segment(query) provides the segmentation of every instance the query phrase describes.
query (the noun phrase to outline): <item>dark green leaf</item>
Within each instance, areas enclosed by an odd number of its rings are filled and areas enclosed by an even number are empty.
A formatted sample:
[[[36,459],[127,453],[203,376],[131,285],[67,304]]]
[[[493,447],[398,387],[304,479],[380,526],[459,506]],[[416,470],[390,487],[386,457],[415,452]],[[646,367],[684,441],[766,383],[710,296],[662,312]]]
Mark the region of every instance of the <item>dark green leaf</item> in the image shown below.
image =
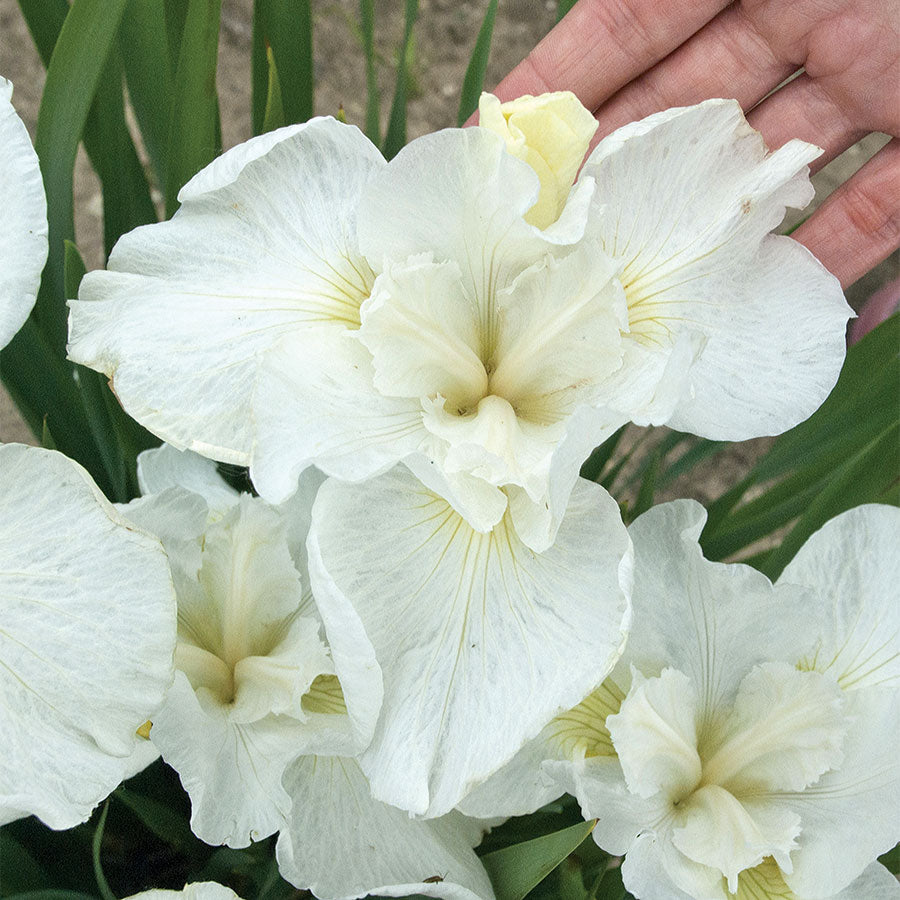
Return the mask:
[[[49,877],[43,865],[39,863],[28,849],[9,834],[7,829],[0,828],[0,872],[2,872],[2,885],[4,891],[24,891],[43,887],[48,883]]]
[[[164,0],[129,0],[120,28],[120,50],[123,58],[130,99],[159,188],[163,189],[166,183],[166,158],[174,66],[174,58],[170,56],[170,49]]]
[[[558,0],[557,5],[557,21],[560,21],[569,11],[575,4],[578,0]]]
[[[521,900],[587,838],[594,827],[595,820],[581,822],[557,832],[486,854],[481,859],[491,879],[498,900]]]
[[[69,10],[68,0],[19,0],[19,5],[42,61],[45,67],[49,66],[55,44]]]
[[[165,195],[167,216],[171,216],[178,207],[177,195],[182,186],[201,169],[215,158],[218,151],[219,136],[218,103],[216,88],[216,72],[221,0],[187,0],[187,8],[173,88],[168,135],[168,163]]]
[[[413,29],[418,13],[418,0],[405,0],[405,14],[404,35],[398,58],[396,84],[387,131],[383,148],[384,155],[389,159],[396,155],[406,142],[406,125],[409,79],[408,67],[412,44]]]
[[[168,805],[156,799],[120,785],[111,796],[126,806],[152,833],[187,857],[195,856],[199,842],[191,832],[188,822]]]
[[[492,35],[497,8],[497,0],[489,0],[488,4],[465,75],[461,95],[457,119],[457,124],[461,127],[477,108],[482,90],[491,46]]]
[[[892,874],[897,875],[900,871],[900,842],[894,848],[878,858],[878,861],[888,869]]]
[[[599,481],[606,467],[612,458],[628,426],[622,426],[594,450],[582,466],[580,472],[581,477],[594,481]]]
[[[118,48],[113,48],[99,84],[85,127],[85,142],[90,151],[91,161],[102,185],[104,238],[105,249],[107,256],[121,235],[140,225],[156,221],[156,210],[151,198],[149,186],[125,121],[122,87],[122,66]],[[67,299],[76,295],[67,292]]]
[[[360,18],[362,39],[365,63],[367,94],[365,130],[368,137],[378,147],[381,143],[380,114],[380,98],[377,81],[376,63],[374,41],[374,9],[373,0],[360,0]]]
[[[50,61],[38,118],[35,146],[41,165],[48,202],[49,254],[35,310],[39,325],[50,341],[50,345],[61,353],[65,343],[67,314],[64,293],[64,240],[74,240],[72,179],[76,152],[91,105],[123,13],[126,0],[75,0],[61,29]]]
[[[280,82],[285,124],[304,122],[313,116],[314,108],[313,27],[310,0],[256,0],[254,11],[254,27],[260,29],[264,48],[271,48]]]
[[[589,900],[623,900],[630,897],[623,884],[621,870],[620,866],[607,868],[600,881],[596,885],[589,897]]]
[[[181,51],[182,40],[186,26],[188,11],[188,0],[163,0],[168,48],[168,57],[172,64],[172,72],[173,78],[177,71],[177,64]]]
[[[720,452],[728,446],[727,442],[710,440],[699,438],[693,438],[691,445],[678,459],[662,467],[658,479],[658,488],[662,488],[676,479],[690,471],[697,465],[712,456]]]

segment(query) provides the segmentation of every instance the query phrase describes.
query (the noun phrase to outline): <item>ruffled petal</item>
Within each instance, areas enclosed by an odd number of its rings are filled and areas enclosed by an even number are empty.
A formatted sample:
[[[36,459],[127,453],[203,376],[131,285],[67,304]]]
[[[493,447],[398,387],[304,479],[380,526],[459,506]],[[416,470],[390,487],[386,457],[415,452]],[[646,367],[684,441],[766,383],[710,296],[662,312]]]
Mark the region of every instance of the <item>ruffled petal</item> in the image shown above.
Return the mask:
[[[473,531],[445,501],[431,493],[401,467],[357,487],[328,481],[321,489],[314,508],[309,545],[312,586],[322,607],[333,597],[351,601],[373,643],[385,680],[385,703],[373,743],[362,759],[376,796],[419,814],[442,815],[510,758],[560,709],[576,704],[606,674],[618,656],[629,622],[630,553],[615,504],[597,487],[583,480],[576,488],[555,544],[543,554],[534,554],[518,540],[506,518],[488,535]]]
[[[184,673],[178,671],[164,707],[154,717],[150,735],[165,761],[176,770],[191,800],[191,828],[198,837],[210,844],[244,847],[273,833],[284,826],[291,801],[280,784],[287,765],[302,751],[302,732],[293,718],[271,716],[249,724],[231,722],[227,707],[208,697],[203,703]]]
[[[144,451],[137,457],[137,477],[142,495],[158,494],[170,488],[178,487],[202,496],[211,508],[224,510],[238,502],[239,492],[226,483],[218,473],[215,462],[190,451],[181,451],[168,444],[164,444],[159,447]]]
[[[782,219],[786,206],[803,207],[813,198],[807,167],[822,151],[801,141],[791,141],[768,156],[761,136],[749,128],[736,101],[710,100],[692,107],[668,110],[620,129],[599,143],[582,170],[597,183],[591,226],[609,255],[622,262],[630,325],[630,339],[659,356],[659,370],[684,332],[695,332],[705,343],[690,371],[690,383],[668,421],[673,427],[713,438],[736,440],[783,431],[810,415],[830,392],[843,361],[845,323],[851,314],[836,280],[802,246],[787,238],[767,235]],[[635,403],[636,420],[656,418]]]
[[[38,160],[25,127],[11,104],[12,84],[0,76],[0,197],[2,201],[0,212],[0,348],[5,347],[26,320],[36,300],[41,274],[48,252],[46,201]]]
[[[372,360],[368,350],[351,335],[340,332],[287,335],[263,360],[253,402],[253,413],[259,438],[250,466],[254,486],[269,502],[281,502],[295,491],[299,474],[313,464],[329,475],[354,482],[387,470],[408,454],[415,452],[426,437],[419,400],[385,397],[374,388]]]
[[[829,896],[841,890],[852,881],[879,855],[894,847],[900,838],[900,760],[896,751],[900,743],[900,692],[874,688],[847,693],[848,732],[844,745],[844,761],[840,767],[823,775],[817,782],[798,793],[776,793],[765,798],[767,803],[792,810],[799,815],[802,827],[798,849],[792,853],[793,873],[785,875],[786,882],[799,897]]]
[[[851,509],[828,522],[807,541],[784,571],[777,584],[797,584],[813,590],[819,599],[817,629],[820,639],[813,652],[801,661],[801,667],[831,674],[845,690],[875,686],[900,688],[900,605],[897,601],[897,586],[900,582],[900,511],[891,506],[871,504]]]
[[[494,896],[487,874],[471,848],[473,830],[457,812],[435,820],[415,821],[402,811],[373,799],[357,760],[337,757],[302,757],[289,768],[284,781],[293,803],[289,827],[278,837],[277,856],[282,875],[295,886],[308,889],[323,900],[347,900],[373,895],[401,897],[412,894],[456,900],[493,900]],[[473,829],[476,842],[481,840],[480,829]]]
[[[645,675],[656,674],[666,667],[676,668],[690,677],[699,699],[698,740],[715,727],[731,705],[741,680],[757,664],[778,659],[793,663],[815,642],[816,613],[808,591],[796,586],[773,587],[763,575],[746,565],[713,563],[704,559],[698,541],[707,514],[695,501],[680,500],[656,506],[635,520],[629,529],[635,548],[634,624],[621,666],[632,665]]]
[[[522,218],[538,197],[539,181],[531,167],[507,153],[502,137],[479,128],[445,130],[423,136],[407,145],[367,186],[359,211],[359,246],[374,270],[380,272],[386,259],[401,261],[413,255],[432,252],[435,262],[453,260],[461,269],[463,284],[478,301],[485,323],[491,319],[494,291],[510,283],[516,275],[553,246]]]
[[[341,330],[359,325],[358,311],[374,277],[356,247],[356,207],[367,180],[385,163],[375,147],[355,128],[327,119],[316,119],[253,139],[229,151],[182,189],[182,207],[170,221],[139,228],[118,240],[105,271],[90,272],[82,282],[79,300],[71,302],[69,358],[107,373],[124,408],[149,429],[176,446],[229,462],[248,464],[254,437],[250,408],[259,357],[287,333],[307,329]]]
[[[124,520],[105,499],[82,468],[58,453],[14,444],[0,446],[0,598],[3,625],[0,631],[0,731],[3,747],[0,756],[0,823],[34,813],[52,828],[69,828],[87,819],[93,807],[135,770],[131,758],[139,741],[135,731],[158,710],[172,677],[172,656],[175,644],[175,599],[165,553],[157,540]]]

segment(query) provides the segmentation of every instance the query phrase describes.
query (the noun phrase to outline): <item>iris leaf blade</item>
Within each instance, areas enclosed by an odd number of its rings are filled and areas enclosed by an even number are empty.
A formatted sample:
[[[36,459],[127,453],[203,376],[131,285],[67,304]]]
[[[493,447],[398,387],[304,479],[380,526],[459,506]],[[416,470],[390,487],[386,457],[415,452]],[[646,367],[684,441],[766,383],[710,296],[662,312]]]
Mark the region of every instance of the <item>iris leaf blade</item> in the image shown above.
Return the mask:
[[[490,50],[497,9],[497,0],[489,1],[464,78],[457,119],[457,124],[461,127],[477,108],[484,82]]]
[[[481,858],[494,887],[497,900],[521,900],[586,839],[593,829],[595,820],[580,822],[559,831],[488,853]]]

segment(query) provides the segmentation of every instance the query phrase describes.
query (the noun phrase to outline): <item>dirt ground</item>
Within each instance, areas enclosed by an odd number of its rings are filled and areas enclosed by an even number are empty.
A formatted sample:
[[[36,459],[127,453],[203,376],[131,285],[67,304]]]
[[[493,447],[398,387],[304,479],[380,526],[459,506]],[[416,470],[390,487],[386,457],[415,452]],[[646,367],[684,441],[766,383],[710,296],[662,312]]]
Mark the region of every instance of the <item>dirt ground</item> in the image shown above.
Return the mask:
[[[487,0],[421,0],[413,58],[413,80],[408,120],[410,138],[455,123],[463,76]],[[357,23],[358,0],[320,0],[314,4],[316,95],[317,113],[335,113],[342,104],[349,121],[361,124],[364,118],[365,88],[363,61]],[[222,29],[218,78],[224,147],[230,147],[250,136],[250,48],[252,0],[223,0]],[[0,0],[0,72],[15,83],[13,102],[33,136],[44,73],[15,0]],[[492,86],[527,53],[555,23],[555,0],[501,0],[485,85]],[[101,203],[98,184],[83,153],[76,164],[75,191],[77,242],[90,268],[103,265]],[[699,468],[689,482],[675,484],[665,495],[691,495],[705,501],[718,494],[760,451],[765,442],[749,442],[736,446],[713,466]],[[386,119],[393,89],[396,48],[402,32],[403,0],[378,0],[376,7],[376,42],[379,53],[379,82],[382,89],[382,115]],[[835,160],[814,178],[818,203],[849,176],[885,142],[880,136],[871,136]],[[900,259],[896,255],[848,291],[851,304],[857,306],[877,288],[900,274]],[[0,440],[33,442],[33,438],[0,387]]]

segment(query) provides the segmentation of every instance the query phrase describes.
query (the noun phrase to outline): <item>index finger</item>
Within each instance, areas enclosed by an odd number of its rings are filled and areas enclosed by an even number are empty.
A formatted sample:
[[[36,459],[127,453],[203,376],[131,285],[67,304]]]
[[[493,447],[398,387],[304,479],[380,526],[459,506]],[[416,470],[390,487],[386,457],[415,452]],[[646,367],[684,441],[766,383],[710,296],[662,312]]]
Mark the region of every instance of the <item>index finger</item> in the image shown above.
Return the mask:
[[[572,90],[587,109],[594,110],[617,90],[641,74],[686,41],[729,4],[729,0],[628,0],[580,0],[566,16],[493,91],[502,101],[523,95],[560,90]]]

